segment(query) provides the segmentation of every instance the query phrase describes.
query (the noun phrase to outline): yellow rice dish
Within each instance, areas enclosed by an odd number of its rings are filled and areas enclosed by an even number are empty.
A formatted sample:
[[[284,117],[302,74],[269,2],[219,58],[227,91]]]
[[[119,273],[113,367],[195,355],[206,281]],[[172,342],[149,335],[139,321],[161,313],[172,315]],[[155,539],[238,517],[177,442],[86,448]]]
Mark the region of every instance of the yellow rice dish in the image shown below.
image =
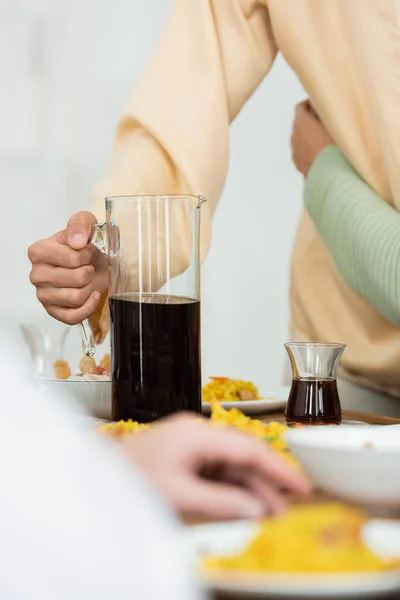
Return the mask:
[[[263,423],[262,421],[250,418],[237,409],[226,410],[217,402],[212,402],[211,423],[221,427],[230,426],[265,441],[284,458],[289,461],[294,465],[297,464],[293,456],[289,451],[283,439],[283,434],[287,429],[286,425],[272,421],[268,423]],[[131,420],[112,423],[102,424],[97,428],[100,433],[121,439],[127,436],[148,430],[153,425],[145,424],[141,424]]]
[[[214,401],[238,401],[255,400],[260,399],[257,387],[253,383],[245,381],[221,377],[212,377],[210,382],[204,385],[202,389],[202,401],[210,403]]]
[[[242,552],[232,556],[206,557],[204,561],[204,569],[243,572],[261,572],[273,574],[289,573],[294,574],[321,574],[371,572],[400,566],[400,558],[396,561],[384,561],[373,553],[363,542],[362,529],[367,520],[365,515],[357,510],[339,503],[328,503],[294,507],[281,516],[265,520],[260,525],[259,531]]]
[[[149,429],[150,425],[140,423],[130,420],[127,421],[122,421],[103,424],[98,427],[98,431],[103,434],[108,435],[112,437],[118,438],[122,438],[136,433],[145,431]]]
[[[287,430],[287,426],[281,423],[274,421],[265,423],[260,420],[254,419],[245,415],[236,408],[229,410],[224,409],[218,402],[212,402],[211,422],[220,426],[230,426],[265,441],[271,445],[277,452],[294,461],[283,438],[283,433]]]

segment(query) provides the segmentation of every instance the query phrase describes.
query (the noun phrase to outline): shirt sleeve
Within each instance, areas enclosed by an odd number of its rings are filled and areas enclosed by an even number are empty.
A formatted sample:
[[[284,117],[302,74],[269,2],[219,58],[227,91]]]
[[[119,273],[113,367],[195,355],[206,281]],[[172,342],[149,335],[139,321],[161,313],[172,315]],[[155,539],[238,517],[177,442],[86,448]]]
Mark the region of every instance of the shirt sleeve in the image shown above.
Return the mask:
[[[359,176],[336,146],[329,146],[320,152],[307,177],[304,194],[305,205],[339,272],[350,288],[380,312],[385,318],[396,326],[400,326],[400,214],[377,195]]]
[[[114,150],[109,170],[96,187],[91,198],[91,209],[100,220],[104,220],[104,198],[109,195],[144,194],[201,194],[208,199],[202,210],[201,241],[201,258],[206,255],[210,242],[211,219],[224,185],[228,164],[229,142],[229,125],[269,70],[276,55],[276,47],[270,24],[266,0],[176,0],[156,49],[118,124]],[[92,319],[96,337],[99,342],[106,327],[97,314],[97,319]]]

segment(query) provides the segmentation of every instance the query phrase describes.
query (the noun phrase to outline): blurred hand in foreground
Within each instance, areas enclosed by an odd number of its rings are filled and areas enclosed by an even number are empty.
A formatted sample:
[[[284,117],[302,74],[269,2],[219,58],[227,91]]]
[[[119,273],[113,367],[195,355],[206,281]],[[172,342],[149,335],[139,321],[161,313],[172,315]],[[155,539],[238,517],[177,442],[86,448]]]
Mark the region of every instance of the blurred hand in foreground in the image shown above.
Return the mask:
[[[278,513],[285,509],[284,491],[302,497],[310,496],[311,487],[303,475],[295,471],[262,441],[232,429],[215,427],[200,418],[186,415],[178,415],[169,418],[149,431],[127,438],[122,445],[130,458],[143,470],[166,500],[184,517],[203,518],[210,520],[221,520],[260,517],[264,515]]]

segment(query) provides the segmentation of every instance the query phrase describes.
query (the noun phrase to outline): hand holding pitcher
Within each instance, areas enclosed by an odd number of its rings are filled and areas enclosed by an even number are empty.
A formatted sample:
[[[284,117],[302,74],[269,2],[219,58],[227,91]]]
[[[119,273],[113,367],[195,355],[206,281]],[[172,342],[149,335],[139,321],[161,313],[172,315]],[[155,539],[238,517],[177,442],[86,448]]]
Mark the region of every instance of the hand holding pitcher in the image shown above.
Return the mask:
[[[95,216],[88,212],[81,212],[71,217],[65,229],[46,239],[37,242],[29,248],[28,255],[32,265],[30,279],[37,291],[37,297],[49,314],[58,320],[70,325],[75,325],[90,316],[96,309],[101,294],[108,288],[108,269],[107,258],[94,246],[90,242],[93,227],[97,222]]]
[[[66,231],[32,247],[29,253],[34,266],[31,277],[34,284],[42,288],[39,276],[45,264],[43,253],[50,262],[56,243],[69,253],[69,286],[67,291],[80,306],[73,305],[74,313],[66,312],[66,307],[52,304],[60,298],[56,283],[52,281],[50,292],[40,292],[40,298],[49,313],[59,319],[72,324],[88,317],[97,305],[99,292],[104,289],[107,279],[110,304],[111,336],[111,348],[113,359],[113,416],[114,420],[133,419],[144,423],[181,410],[201,412],[200,322],[200,208],[206,199],[200,196],[181,195],[163,196],[130,196],[106,198],[106,222],[100,225],[96,224],[92,215],[80,220],[86,226],[78,232],[74,228],[73,235],[83,235],[81,249],[68,247],[72,226],[77,224],[76,218],[70,222]],[[87,322],[83,327],[88,354],[92,349],[90,326]],[[78,284],[75,270],[83,267],[88,280]],[[93,247],[86,245],[92,233],[91,241],[106,257]],[[63,266],[62,274],[66,281],[68,268]],[[60,267],[52,263],[52,270]]]

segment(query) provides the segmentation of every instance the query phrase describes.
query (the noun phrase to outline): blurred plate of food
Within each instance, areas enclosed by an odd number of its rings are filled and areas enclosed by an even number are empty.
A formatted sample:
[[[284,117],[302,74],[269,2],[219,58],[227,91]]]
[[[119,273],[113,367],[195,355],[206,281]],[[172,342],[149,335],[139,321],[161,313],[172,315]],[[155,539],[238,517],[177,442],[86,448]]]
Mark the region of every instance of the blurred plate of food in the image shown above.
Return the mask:
[[[198,563],[200,577],[211,590],[249,598],[285,597],[290,598],[382,598],[400,591],[400,536],[392,536],[388,542],[388,521],[369,521],[363,513],[342,503],[331,503],[292,507],[283,515],[258,522],[248,521],[190,526],[185,529],[183,542],[188,552],[192,552]]]
[[[236,408],[248,415],[259,415],[265,413],[283,410],[286,406],[288,396],[290,388],[282,388],[277,392],[270,394],[261,394],[256,386],[252,382],[224,377],[210,377],[208,382],[202,387],[202,410],[204,414],[210,414],[213,402],[218,402],[226,409]]]
[[[85,356],[81,359],[78,369],[72,369],[67,361],[63,360],[59,360],[55,361],[53,371],[49,373],[40,373],[36,377],[40,385],[45,389],[49,391],[53,390],[55,394],[73,397],[81,408],[95,418],[108,420],[111,419],[111,359],[109,354],[105,354],[97,365],[94,358]]]

